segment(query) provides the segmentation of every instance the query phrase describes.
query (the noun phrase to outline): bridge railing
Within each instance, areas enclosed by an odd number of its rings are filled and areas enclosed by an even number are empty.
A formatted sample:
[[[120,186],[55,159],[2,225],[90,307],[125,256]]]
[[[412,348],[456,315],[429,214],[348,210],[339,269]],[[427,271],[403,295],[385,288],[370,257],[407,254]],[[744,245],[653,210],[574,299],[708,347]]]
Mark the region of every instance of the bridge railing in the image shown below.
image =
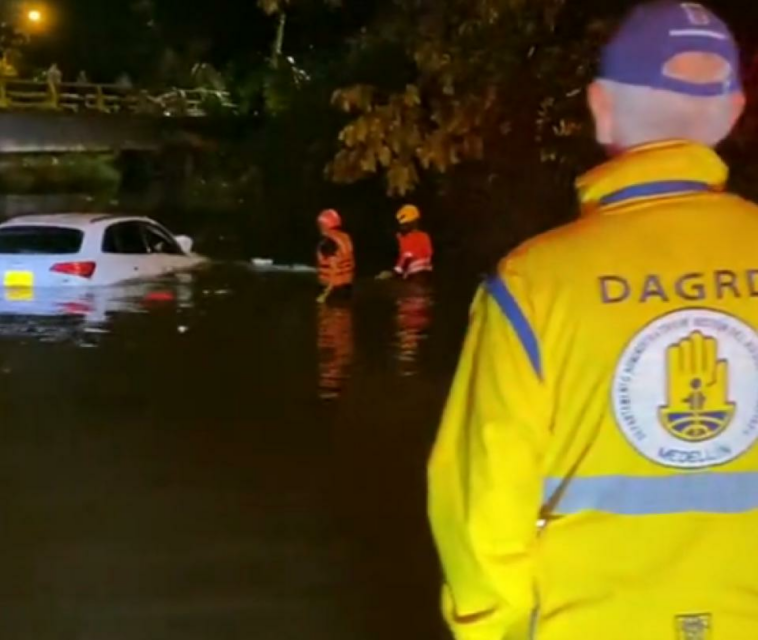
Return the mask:
[[[59,83],[0,78],[0,111],[55,111],[72,113],[87,112],[97,112],[107,114],[137,114],[170,117],[201,117],[220,112],[234,112],[235,106],[228,92],[205,89],[174,89],[158,94],[119,85],[80,83]]]

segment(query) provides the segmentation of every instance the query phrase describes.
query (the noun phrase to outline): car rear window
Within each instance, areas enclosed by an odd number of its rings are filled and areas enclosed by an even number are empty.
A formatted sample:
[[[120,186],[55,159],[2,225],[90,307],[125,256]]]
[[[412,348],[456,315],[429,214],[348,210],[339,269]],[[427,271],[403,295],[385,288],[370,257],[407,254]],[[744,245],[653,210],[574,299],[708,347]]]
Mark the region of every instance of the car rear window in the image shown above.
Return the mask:
[[[41,226],[15,226],[11,227],[0,228],[0,254],[43,254],[52,255],[75,254],[80,251],[83,240],[83,232],[75,229],[68,228]]]

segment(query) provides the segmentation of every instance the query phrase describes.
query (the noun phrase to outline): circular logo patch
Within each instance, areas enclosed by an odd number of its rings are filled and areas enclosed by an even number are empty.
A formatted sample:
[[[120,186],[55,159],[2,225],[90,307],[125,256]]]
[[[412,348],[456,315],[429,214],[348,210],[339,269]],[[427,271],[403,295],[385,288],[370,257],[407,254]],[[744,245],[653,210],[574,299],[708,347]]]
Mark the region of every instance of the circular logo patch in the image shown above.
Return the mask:
[[[658,464],[682,469],[696,469],[725,464],[744,454],[758,439],[758,333],[751,327],[736,318],[720,312],[690,309],[677,312],[658,319],[643,329],[630,343],[618,364],[613,385],[613,405],[618,424],[629,441],[639,453]]]

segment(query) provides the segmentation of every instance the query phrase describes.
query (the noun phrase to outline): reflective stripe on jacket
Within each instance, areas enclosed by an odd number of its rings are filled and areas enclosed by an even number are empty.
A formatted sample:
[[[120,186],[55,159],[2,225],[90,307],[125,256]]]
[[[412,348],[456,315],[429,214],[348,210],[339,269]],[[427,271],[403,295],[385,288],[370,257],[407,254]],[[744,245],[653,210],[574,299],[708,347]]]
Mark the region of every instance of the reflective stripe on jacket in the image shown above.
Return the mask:
[[[506,258],[473,303],[468,335],[429,468],[431,522],[445,574],[444,612],[458,640],[631,640],[745,640],[758,637],[758,554],[754,551],[758,523],[758,291],[758,207],[722,191],[728,171],[712,150],[682,141],[637,148],[590,173],[578,182],[584,211],[580,220],[530,241]]]
[[[395,268],[396,273],[403,275],[412,275],[424,272],[432,271],[433,246],[430,236],[425,232],[416,230],[406,234],[398,234],[399,252],[399,256],[397,264]]]
[[[355,265],[353,244],[349,235],[342,231],[332,230],[325,233],[325,237],[333,242],[338,249],[334,255],[326,255],[320,247],[317,254],[319,280],[322,285],[336,288],[352,284],[354,280]]]

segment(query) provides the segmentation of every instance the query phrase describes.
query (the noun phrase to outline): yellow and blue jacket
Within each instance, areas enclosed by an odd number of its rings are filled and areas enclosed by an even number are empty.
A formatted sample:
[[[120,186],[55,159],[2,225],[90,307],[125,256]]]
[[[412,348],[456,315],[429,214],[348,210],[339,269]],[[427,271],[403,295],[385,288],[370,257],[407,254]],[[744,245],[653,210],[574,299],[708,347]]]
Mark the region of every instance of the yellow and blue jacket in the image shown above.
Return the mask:
[[[458,640],[753,640],[758,638],[758,340],[758,207],[724,191],[728,170],[712,150],[685,142],[673,141],[637,148],[585,175],[578,184],[583,210],[580,220],[530,241],[507,257],[474,299],[469,331],[429,468],[429,515],[445,575],[443,611]]]

